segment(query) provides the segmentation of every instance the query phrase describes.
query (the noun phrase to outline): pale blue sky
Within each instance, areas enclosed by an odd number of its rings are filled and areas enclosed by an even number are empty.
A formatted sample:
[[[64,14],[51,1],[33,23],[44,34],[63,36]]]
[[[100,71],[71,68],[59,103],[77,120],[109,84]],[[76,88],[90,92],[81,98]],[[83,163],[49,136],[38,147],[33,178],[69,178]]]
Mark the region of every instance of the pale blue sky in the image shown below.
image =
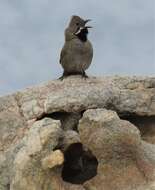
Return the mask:
[[[155,75],[155,9],[154,0],[69,0],[64,1],[60,0],[0,0],[0,95],[7,94],[26,87],[57,78],[61,75],[62,71],[59,61],[59,55],[64,42],[64,30],[67,25],[71,15],[78,15],[86,19],[88,18],[92,19],[91,25],[94,27],[90,32],[89,37],[93,44],[94,50],[94,55],[93,62],[87,73],[90,75],[113,75],[117,74],[126,75]]]

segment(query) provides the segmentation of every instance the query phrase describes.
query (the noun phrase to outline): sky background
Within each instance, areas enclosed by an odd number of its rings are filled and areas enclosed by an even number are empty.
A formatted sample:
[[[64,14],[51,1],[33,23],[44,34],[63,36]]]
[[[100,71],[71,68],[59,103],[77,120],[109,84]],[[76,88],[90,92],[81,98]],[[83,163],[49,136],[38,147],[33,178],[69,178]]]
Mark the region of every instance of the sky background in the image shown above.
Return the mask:
[[[91,25],[93,26],[89,34],[89,38],[93,45],[94,49],[94,57],[91,67],[87,70],[88,75],[95,75],[99,76],[108,75],[151,75],[155,76],[155,7],[154,0],[65,0],[67,1],[59,0],[0,0],[0,96],[7,94],[26,87],[57,78],[62,74],[62,69],[59,63],[59,55],[64,42],[64,30],[68,24],[71,15],[79,15],[85,19],[89,18],[92,19]]]

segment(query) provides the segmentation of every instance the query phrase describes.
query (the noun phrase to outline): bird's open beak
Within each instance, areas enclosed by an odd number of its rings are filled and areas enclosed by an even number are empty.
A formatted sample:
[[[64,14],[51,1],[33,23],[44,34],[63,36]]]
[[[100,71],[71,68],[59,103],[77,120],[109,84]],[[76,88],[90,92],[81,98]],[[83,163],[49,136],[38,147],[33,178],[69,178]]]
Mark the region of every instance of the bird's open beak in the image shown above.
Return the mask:
[[[81,31],[81,30],[85,29],[92,28],[92,26],[84,26],[82,27],[81,27],[73,34],[78,35]],[[85,24],[90,21],[92,20],[90,19],[88,19],[84,21]]]
[[[83,22],[85,22],[86,25],[86,23],[91,21],[91,19],[87,19]],[[92,28],[92,26],[85,26],[85,28]]]

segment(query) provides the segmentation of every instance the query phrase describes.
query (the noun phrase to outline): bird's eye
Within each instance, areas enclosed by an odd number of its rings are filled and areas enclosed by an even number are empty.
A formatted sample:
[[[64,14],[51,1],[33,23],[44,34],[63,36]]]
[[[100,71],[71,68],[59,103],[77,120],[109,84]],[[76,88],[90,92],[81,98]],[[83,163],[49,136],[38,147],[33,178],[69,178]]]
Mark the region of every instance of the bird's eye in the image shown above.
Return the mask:
[[[76,23],[77,26],[79,26],[79,23]]]

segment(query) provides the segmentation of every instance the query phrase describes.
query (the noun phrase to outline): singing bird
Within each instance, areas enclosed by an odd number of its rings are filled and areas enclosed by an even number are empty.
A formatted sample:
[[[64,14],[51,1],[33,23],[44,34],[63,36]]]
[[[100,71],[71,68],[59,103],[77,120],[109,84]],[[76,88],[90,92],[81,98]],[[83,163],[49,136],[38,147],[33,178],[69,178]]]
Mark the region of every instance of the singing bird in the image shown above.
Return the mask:
[[[91,20],[89,19],[85,20],[78,16],[74,15],[75,16],[72,16],[68,26],[65,30],[65,43],[61,51],[60,58],[60,63],[62,66],[64,71],[62,77],[59,78],[62,79],[67,76],[72,75],[81,75],[86,78],[88,77],[85,72],[85,71],[90,65],[92,61],[93,55],[93,48],[90,42],[87,38],[88,33],[88,29],[93,27],[85,25]]]

